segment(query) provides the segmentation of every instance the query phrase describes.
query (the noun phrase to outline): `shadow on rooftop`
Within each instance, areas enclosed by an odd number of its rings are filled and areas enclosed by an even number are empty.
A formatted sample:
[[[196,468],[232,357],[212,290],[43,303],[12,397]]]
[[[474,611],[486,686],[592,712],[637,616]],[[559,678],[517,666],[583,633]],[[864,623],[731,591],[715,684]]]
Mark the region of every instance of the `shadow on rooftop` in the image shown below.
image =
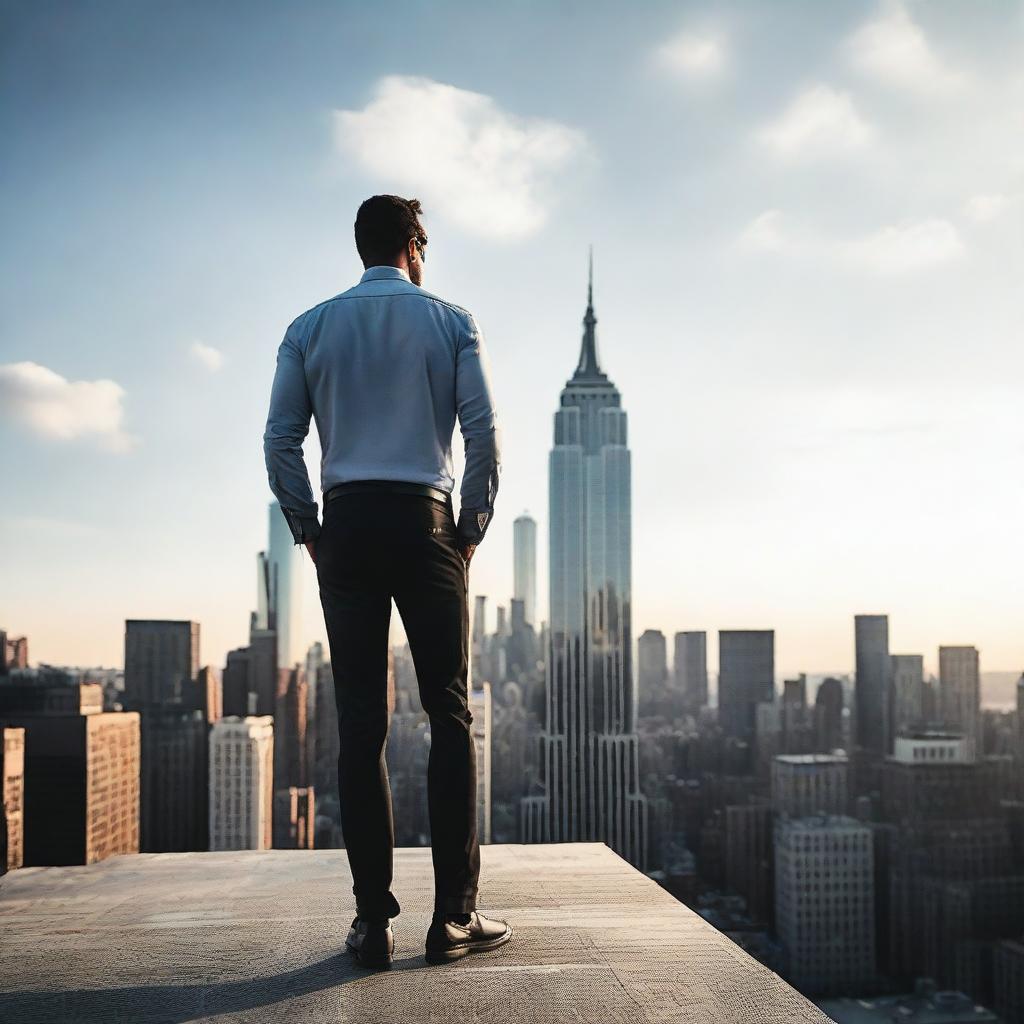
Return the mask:
[[[50,1024],[58,1014],[59,1019],[94,1024],[112,1021],[139,1021],[148,1024],[183,1024],[196,1018],[248,1011],[290,999],[359,981],[379,972],[361,968],[351,955],[344,951],[292,971],[222,983],[77,989],[54,991],[0,991],[0,1020],[22,1024]],[[420,955],[395,960],[387,973],[424,969],[430,967]]]

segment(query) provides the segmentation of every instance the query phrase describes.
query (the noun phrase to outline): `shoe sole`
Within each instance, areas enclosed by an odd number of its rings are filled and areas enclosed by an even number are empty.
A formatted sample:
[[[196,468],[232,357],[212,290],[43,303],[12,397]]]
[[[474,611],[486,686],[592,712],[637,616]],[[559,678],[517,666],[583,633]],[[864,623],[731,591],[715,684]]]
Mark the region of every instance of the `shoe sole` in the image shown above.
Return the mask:
[[[513,930],[510,925],[504,934],[485,943],[472,943],[441,950],[426,950],[425,958],[428,963],[435,964],[447,963],[475,953],[488,952],[498,948],[508,942],[512,938]]]
[[[364,955],[356,948],[346,943],[346,948],[348,952],[354,956],[358,963],[362,966],[375,969],[390,968],[393,958],[392,954],[379,957],[369,957]]]

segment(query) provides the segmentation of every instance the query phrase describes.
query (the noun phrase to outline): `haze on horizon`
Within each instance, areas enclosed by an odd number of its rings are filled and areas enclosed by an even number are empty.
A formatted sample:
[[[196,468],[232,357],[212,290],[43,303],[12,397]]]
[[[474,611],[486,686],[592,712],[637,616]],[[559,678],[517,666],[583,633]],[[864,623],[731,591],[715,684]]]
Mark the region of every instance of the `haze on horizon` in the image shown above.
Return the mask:
[[[5,141],[0,332],[0,431],[5,473],[0,525],[0,626],[29,637],[32,662],[121,665],[126,617],[199,620],[204,664],[245,643],[270,500],[260,446],[278,343],[296,314],[353,284],[361,271],[350,233],[357,203],[376,191],[421,197],[431,238],[423,285],[473,310],[487,335],[503,436],[503,469],[495,522],[472,565],[472,591],[504,604],[512,588],[512,520],[526,508],[538,519],[540,614],[546,607],[547,458],[557,397],[578,356],[589,244],[594,244],[598,352],[628,411],[633,462],[633,629],[775,628],[777,673],[852,671],[854,613],[887,612],[893,652],[921,652],[933,671],[939,644],[976,644],[984,672],[1023,667],[1024,428],[1019,385],[1024,376],[1024,3],[959,1],[649,4],[627,16],[617,3],[399,5],[392,19],[357,4],[247,5],[243,23],[226,5],[5,4],[0,48],[0,123]],[[307,559],[307,640],[324,639],[313,569]],[[313,428],[306,453],[317,498],[319,452]]]

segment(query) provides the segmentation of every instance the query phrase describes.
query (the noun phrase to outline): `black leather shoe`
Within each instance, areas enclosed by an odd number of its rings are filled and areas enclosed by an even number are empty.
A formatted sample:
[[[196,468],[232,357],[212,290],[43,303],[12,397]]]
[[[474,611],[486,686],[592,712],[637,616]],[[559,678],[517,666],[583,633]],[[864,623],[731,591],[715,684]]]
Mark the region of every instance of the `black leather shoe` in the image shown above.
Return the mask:
[[[355,955],[357,960],[362,966],[374,968],[385,968],[391,966],[394,950],[394,936],[390,919],[364,920],[357,916],[353,921],[346,942],[347,949]]]
[[[508,941],[512,935],[512,928],[504,921],[491,920],[473,911],[467,924],[457,923],[446,918],[433,920],[427,935],[425,959],[430,963],[442,963],[452,961],[473,953],[494,950]]]

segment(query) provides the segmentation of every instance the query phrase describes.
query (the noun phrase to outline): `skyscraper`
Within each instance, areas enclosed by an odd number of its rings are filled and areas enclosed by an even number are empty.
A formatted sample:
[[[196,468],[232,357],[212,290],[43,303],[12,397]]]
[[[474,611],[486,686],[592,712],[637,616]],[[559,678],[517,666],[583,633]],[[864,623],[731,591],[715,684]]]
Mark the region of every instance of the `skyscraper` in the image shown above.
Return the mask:
[[[820,814],[843,815],[847,810],[847,785],[848,761],[845,756],[826,754],[782,755],[774,758],[772,768],[771,797],[773,809],[780,815],[795,818],[809,817]]]
[[[24,865],[32,866],[91,864],[116,854],[139,853],[140,714],[136,712],[104,712],[102,688],[99,684],[9,682],[0,687],[0,722],[24,729]]]
[[[925,720],[924,696],[925,692],[923,661],[922,655],[891,655],[891,728],[893,743],[896,736],[922,726]]]
[[[787,960],[784,975],[803,992],[818,994],[851,994],[870,989],[875,980],[874,858],[871,828],[849,817],[824,815],[782,820],[775,827],[776,928]]]
[[[885,757],[892,749],[890,718],[891,661],[889,652],[888,619],[886,615],[856,615],[855,620],[855,658],[856,668],[855,691],[855,744],[862,750],[879,757]]]
[[[666,638],[660,630],[647,629],[640,635],[637,645],[637,679],[638,699],[645,714],[656,710],[666,696],[667,672],[667,655]]]
[[[977,756],[981,754],[981,726],[979,658],[977,649],[971,646],[941,646],[939,650],[939,672],[940,712],[946,727],[963,732],[973,753]]]
[[[767,921],[771,916],[773,818],[771,805],[763,801],[728,805],[724,809],[725,830],[724,838],[725,884],[729,890],[743,896],[748,914],[754,921]]]
[[[525,512],[513,521],[514,579],[514,598],[523,602],[525,622],[536,626],[536,521]]]
[[[198,696],[201,703],[200,709],[205,722],[210,723],[223,716],[223,686],[220,672],[212,666],[205,666],[198,671],[197,686]]]
[[[25,728],[7,728],[0,724],[0,874],[22,867],[24,857],[24,808]]]
[[[174,704],[185,710],[197,710],[202,708],[196,681],[199,671],[200,628],[198,622],[159,620],[127,620],[125,632],[125,703],[131,710],[142,710]]]
[[[261,716],[274,713],[279,672],[277,665],[277,638],[274,630],[252,628],[250,632],[250,646],[228,652],[226,665],[223,674],[223,700],[222,715],[244,717],[251,715]]]
[[[28,641],[26,636],[16,637],[9,636],[5,630],[0,629],[0,676],[5,676],[13,670],[24,669],[28,667]]]
[[[830,677],[823,680],[816,693],[814,717],[815,743],[817,751],[828,754],[844,745],[842,719],[844,703],[842,683],[836,678]]]
[[[476,753],[477,777],[478,836],[480,844],[489,844],[492,840],[492,746],[493,740],[492,717],[492,690],[490,682],[484,681],[480,687],[471,689],[469,693],[469,704],[473,719],[471,727]]]
[[[893,756],[886,760],[881,772],[879,818],[889,833],[889,905],[885,919],[888,929],[887,976],[906,979],[929,976],[941,987],[965,986],[968,991],[979,988],[977,975],[971,983],[963,953],[984,935],[988,939],[1017,935],[1024,916],[1024,877],[1011,818],[1005,815],[987,763],[975,760],[970,739],[961,734],[930,731],[897,739]]]
[[[127,620],[125,626],[125,705],[141,713],[140,732],[141,754],[140,849],[144,852],[172,852],[201,850],[206,848],[206,799],[207,783],[205,762],[206,724],[203,716],[208,701],[209,679],[200,679],[200,626],[197,622],[166,620]]]
[[[214,723],[209,734],[209,837],[211,850],[270,849],[272,844],[273,758],[274,735],[272,716],[243,718],[227,717]]]
[[[773,703],[775,694],[774,679],[774,630],[724,630],[719,632],[719,722],[726,736],[750,742],[754,737],[758,703]]]
[[[1016,721],[1017,743],[1017,756],[1024,765],[1024,674],[1023,672],[1017,683],[1016,692]]]
[[[307,749],[308,725],[308,681],[303,667],[298,665],[290,669],[279,669],[274,712],[274,790],[309,786]]]
[[[208,849],[208,723],[202,712],[152,708],[141,713],[141,783],[140,850],[146,853],[200,851]]]
[[[301,546],[295,544],[294,538],[278,503],[274,501],[269,504],[269,546],[267,552],[259,555],[258,629],[276,630],[278,667],[290,669],[303,661],[305,654],[302,636]]]
[[[599,366],[597,350],[591,269],[579,364],[562,391],[554,420],[554,444],[549,456],[549,623],[546,659],[546,727],[541,739],[542,793],[525,798],[523,828],[525,842],[603,841],[639,868],[645,866],[647,841],[647,804],[639,789],[638,739],[635,730],[637,696],[632,665],[631,584],[631,463],[627,440],[627,420],[619,392]]]
[[[485,595],[475,595],[473,610],[471,618],[470,641],[470,687],[479,686],[482,681],[491,679],[491,669],[488,648],[486,627],[487,615],[487,599]]]
[[[681,700],[682,708],[686,713],[694,714],[708,703],[708,683],[706,641],[706,633],[702,631],[685,631],[675,633],[673,670],[677,699]]]
[[[279,849],[315,849],[315,830],[316,808],[315,795],[312,787],[290,787],[276,790],[274,796],[274,848]]]

